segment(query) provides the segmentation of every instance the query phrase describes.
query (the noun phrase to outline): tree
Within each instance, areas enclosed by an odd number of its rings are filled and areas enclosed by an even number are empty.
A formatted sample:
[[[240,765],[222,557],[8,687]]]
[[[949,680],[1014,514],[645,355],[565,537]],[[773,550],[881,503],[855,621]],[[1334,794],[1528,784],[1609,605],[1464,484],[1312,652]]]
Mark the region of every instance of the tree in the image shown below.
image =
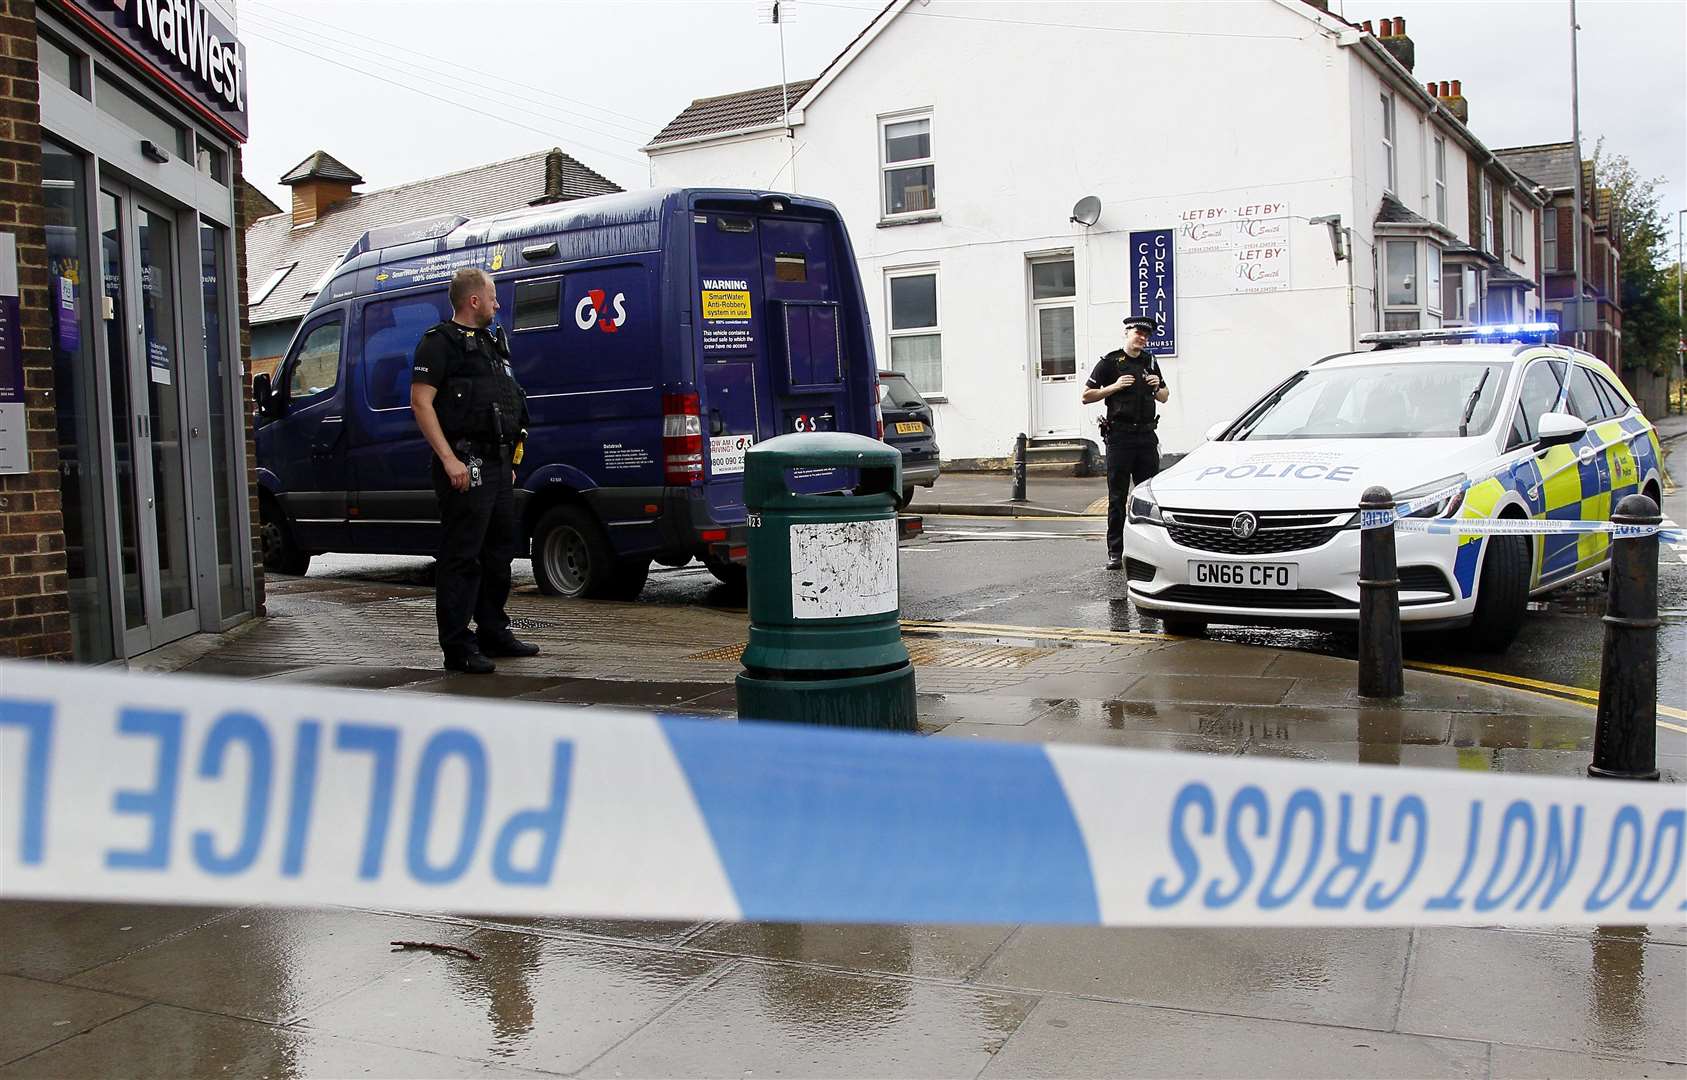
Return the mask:
[[[1594,153],[1594,173],[1598,186],[1611,192],[1613,218],[1621,248],[1619,264],[1623,318],[1623,358],[1625,366],[1646,367],[1659,374],[1671,370],[1682,328],[1676,313],[1674,254],[1669,248],[1669,223],[1657,194],[1663,178],[1642,178],[1624,155],[1607,152],[1601,137]]]

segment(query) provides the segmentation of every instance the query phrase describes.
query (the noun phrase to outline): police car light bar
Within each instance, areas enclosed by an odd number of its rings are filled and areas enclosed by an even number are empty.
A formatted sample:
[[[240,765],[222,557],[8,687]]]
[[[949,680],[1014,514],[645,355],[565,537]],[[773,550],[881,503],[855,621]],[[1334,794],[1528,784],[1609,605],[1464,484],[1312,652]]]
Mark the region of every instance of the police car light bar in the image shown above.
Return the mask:
[[[1560,326],[1552,322],[1469,325],[1464,327],[1374,332],[1359,336],[1359,343],[1373,345],[1378,349],[1425,343],[1467,340],[1538,342],[1555,341]]]

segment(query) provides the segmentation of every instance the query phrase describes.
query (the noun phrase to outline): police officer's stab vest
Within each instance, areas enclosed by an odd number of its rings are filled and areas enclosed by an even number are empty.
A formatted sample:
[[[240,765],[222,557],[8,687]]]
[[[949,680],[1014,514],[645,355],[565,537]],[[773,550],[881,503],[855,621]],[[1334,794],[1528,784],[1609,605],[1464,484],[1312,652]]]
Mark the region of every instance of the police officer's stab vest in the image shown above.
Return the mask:
[[[453,358],[446,366],[446,377],[435,398],[435,410],[448,442],[463,439],[489,443],[514,444],[527,420],[525,396],[508,365],[510,356],[505,339],[468,330],[448,319],[427,330],[428,335],[441,335]]]
[[[1103,359],[1114,359],[1119,375],[1134,375],[1135,383],[1106,398],[1108,421],[1114,425],[1150,426],[1156,422],[1155,388],[1148,385],[1146,377],[1153,369],[1153,357],[1146,350],[1133,359],[1122,349],[1108,354]]]

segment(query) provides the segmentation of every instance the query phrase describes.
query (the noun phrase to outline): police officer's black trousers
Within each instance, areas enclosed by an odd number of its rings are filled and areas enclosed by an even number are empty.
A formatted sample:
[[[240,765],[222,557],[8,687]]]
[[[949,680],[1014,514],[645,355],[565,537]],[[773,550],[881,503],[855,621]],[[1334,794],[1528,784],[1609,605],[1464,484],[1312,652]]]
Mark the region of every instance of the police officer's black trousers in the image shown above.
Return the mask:
[[[440,647],[449,658],[479,651],[478,640],[499,641],[508,635],[510,623],[504,609],[511,586],[510,565],[519,543],[512,488],[511,466],[494,458],[481,465],[482,484],[461,492],[453,489],[437,457],[432,464],[434,488],[439,501],[442,535],[436,570],[436,608]],[[468,628],[472,615],[480,638]]]
[[[1122,558],[1124,530],[1130,487],[1155,475],[1159,468],[1159,448],[1156,434],[1150,430],[1110,436],[1107,441],[1108,519],[1106,540],[1109,559]]]

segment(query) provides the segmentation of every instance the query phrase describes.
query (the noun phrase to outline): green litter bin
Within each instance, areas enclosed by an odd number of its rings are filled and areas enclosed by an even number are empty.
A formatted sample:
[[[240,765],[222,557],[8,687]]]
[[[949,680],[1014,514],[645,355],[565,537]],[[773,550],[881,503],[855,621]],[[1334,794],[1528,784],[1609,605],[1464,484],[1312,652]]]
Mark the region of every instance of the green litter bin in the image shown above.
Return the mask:
[[[746,451],[744,497],[748,514],[748,563],[749,639],[736,685],[740,718],[905,731],[916,729],[915,677],[900,629],[896,501],[901,488],[901,452],[883,442],[851,433],[805,433],[779,436]],[[853,492],[801,494],[791,491],[791,470],[857,469],[861,480]]]

